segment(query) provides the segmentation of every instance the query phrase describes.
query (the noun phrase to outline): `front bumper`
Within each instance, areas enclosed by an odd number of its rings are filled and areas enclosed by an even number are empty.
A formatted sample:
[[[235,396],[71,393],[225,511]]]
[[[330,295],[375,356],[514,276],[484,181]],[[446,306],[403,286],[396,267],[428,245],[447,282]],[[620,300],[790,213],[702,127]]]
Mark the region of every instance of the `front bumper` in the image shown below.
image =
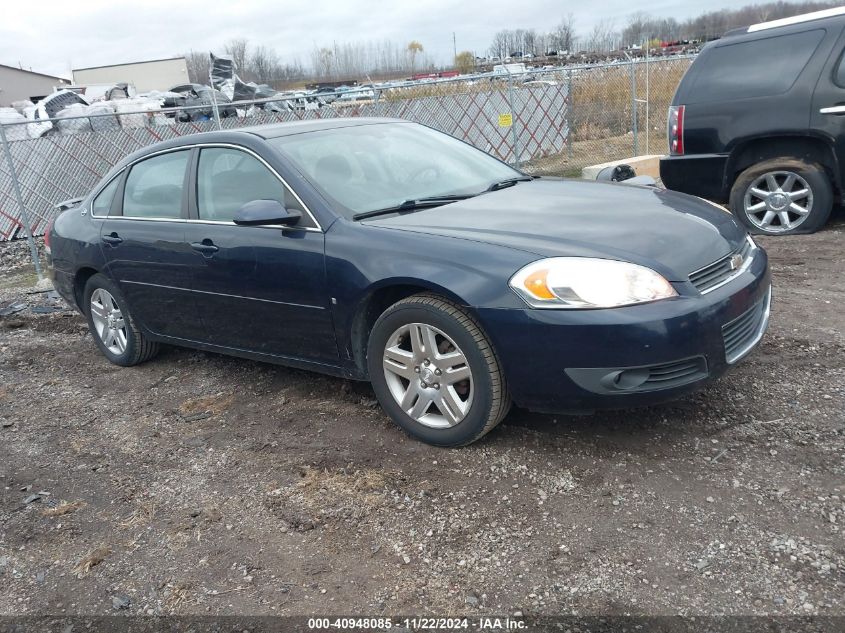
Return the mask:
[[[680,297],[646,304],[614,309],[585,310],[478,309],[479,319],[492,340],[504,369],[512,398],[518,406],[541,412],[560,412],[643,406],[673,399],[699,388],[722,374],[756,346],[767,326],[771,286],[771,276],[765,251],[758,247],[749,268],[730,282],[704,295],[699,294],[690,283],[676,283]]]

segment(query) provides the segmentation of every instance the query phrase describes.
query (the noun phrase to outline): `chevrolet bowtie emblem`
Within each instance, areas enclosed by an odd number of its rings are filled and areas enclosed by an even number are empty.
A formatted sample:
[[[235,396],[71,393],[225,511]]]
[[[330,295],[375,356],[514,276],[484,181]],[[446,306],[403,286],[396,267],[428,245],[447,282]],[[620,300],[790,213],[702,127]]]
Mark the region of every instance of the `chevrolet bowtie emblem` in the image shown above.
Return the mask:
[[[731,270],[736,270],[742,265],[743,261],[743,256],[740,254],[734,254],[730,260],[730,266]]]

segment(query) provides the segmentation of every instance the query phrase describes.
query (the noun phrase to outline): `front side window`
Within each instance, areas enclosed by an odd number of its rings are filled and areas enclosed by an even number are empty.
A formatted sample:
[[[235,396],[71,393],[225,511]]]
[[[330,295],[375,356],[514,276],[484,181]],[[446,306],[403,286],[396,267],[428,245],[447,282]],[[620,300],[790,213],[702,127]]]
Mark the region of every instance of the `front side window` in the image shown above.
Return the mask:
[[[276,200],[286,208],[302,210],[299,204],[276,175],[254,156],[244,151],[228,148],[204,148],[200,153],[197,180],[197,202],[199,219],[203,220],[228,222],[233,220],[239,210],[244,204],[256,200]]]
[[[177,219],[182,217],[182,202],[185,174],[190,154],[189,150],[181,150],[160,155],[141,161],[133,166],[126,180],[123,204],[123,217],[150,218],[164,218]]]
[[[522,176],[519,172],[489,155],[448,135],[423,126],[407,123],[381,123],[344,127],[278,137],[268,140],[285,154],[308,179],[346,216],[395,206],[405,201],[433,196],[478,194],[495,182]]]
[[[104,187],[94,200],[92,204],[92,214],[98,216],[105,216],[109,214],[118,184],[121,177],[115,177],[109,184]]]

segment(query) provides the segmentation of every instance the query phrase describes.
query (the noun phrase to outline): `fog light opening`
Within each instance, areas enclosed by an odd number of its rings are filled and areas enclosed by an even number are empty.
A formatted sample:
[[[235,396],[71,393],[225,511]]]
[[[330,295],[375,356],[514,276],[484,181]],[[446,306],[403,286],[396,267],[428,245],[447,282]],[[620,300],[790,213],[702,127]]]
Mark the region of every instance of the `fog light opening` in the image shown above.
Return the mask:
[[[621,371],[614,377],[613,382],[614,387],[625,390],[638,388],[650,378],[650,370],[646,368],[638,368]]]

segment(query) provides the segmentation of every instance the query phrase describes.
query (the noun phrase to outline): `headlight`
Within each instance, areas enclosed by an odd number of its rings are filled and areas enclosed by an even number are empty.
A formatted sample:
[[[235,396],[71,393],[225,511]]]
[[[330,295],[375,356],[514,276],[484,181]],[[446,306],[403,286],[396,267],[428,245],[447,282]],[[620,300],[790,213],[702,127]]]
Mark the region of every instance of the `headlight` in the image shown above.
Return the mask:
[[[665,278],[651,269],[631,263],[613,260],[581,257],[560,257],[541,260],[525,266],[512,277],[509,284],[531,307],[556,309],[607,308],[629,305],[677,296],[677,292]]]

